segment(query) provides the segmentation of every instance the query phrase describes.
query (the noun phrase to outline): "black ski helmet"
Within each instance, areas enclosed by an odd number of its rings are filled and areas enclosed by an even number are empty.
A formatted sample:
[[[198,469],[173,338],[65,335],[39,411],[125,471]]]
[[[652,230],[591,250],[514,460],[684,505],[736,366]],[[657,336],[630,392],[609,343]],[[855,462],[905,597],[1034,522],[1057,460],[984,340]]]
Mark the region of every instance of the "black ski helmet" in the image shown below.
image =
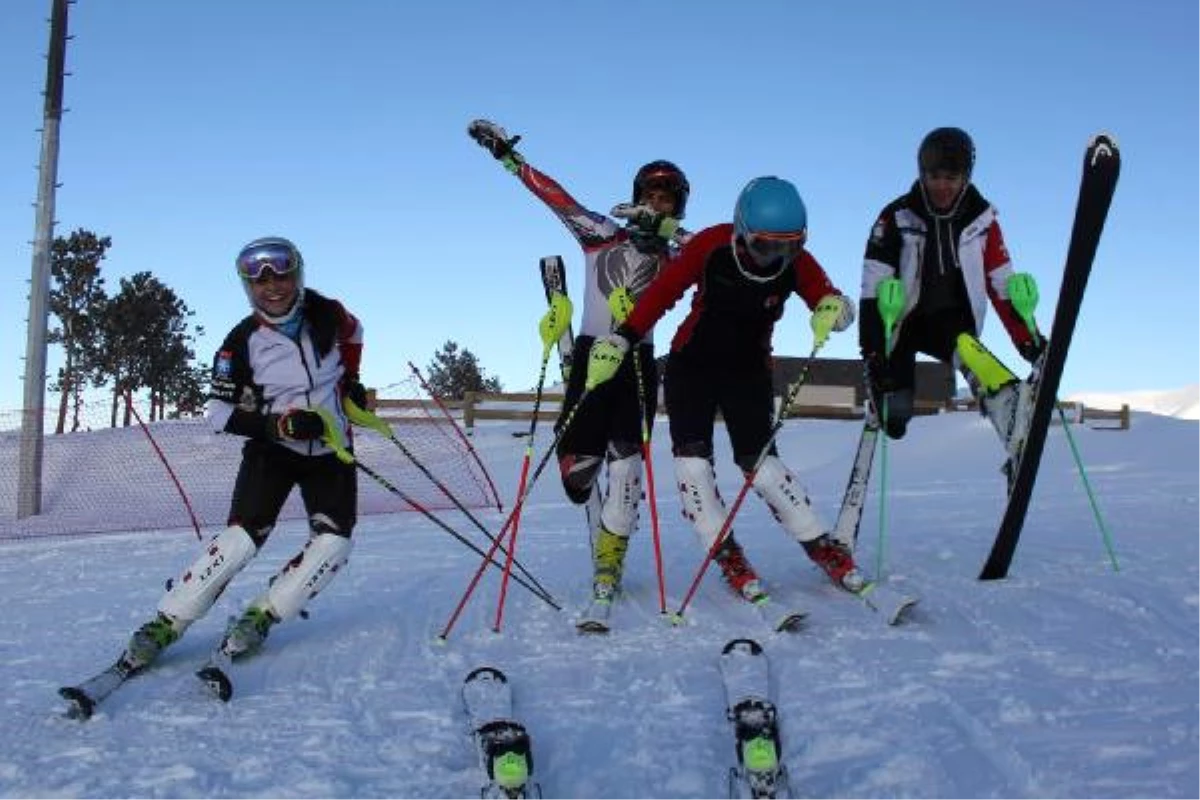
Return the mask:
[[[940,170],[961,174],[969,181],[972,173],[975,159],[975,149],[971,138],[964,130],[954,127],[942,127],[933,130],[926,135],[920,145],[918,153],[918,165],[921,172]]]
[[[657,160],[648,163],[641,167],[634,178],[631,201],[636,204],[644,191],[653,186],[662,186],[675,195],[675,218],[684,219],[690,186],[686,177],[682,170],[672,162],[664,160]]]

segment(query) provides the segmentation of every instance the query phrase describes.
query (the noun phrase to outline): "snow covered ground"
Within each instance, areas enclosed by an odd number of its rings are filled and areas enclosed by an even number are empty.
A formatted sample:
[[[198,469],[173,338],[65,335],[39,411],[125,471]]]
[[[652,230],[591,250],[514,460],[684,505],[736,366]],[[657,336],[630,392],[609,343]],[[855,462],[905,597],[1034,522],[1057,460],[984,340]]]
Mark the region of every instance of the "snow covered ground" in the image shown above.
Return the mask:
[[[975,580],[995,534],[1003,493],[998,444],[983,418],[963,413],[917,419],[905,440],[891,443],[884,575],[924,597],[910,625],[889,629],[851,597],[831,588],[753,496],[742,509],[735,529],[780,604],[799,604],[811,613],[799,634],[772,634],[751,608],[734,600],[711,571],[677,629],[660,616],[647,514],[630,550],[626,601],[615,610],[611,636],[581,638],[571,622],[590,585],[589,553],[581,511],[566,503],[551,466],[535,487],[521,523],[518,557],[566,607],[558,613],[518,586],[511,586],[501,634],[492,631],[499,580],[487,578],[444,644],[436,642],[479,558],[418,513],[368,517],[360,524],[350,565],[311,607],[311,618],[278,626],[260,656],[235,667],[236,697],[226,706],[201,694],[192,675],[224,626],[304,540],[298,523],[285,524],[216,605],[150,672],[128,683],[87,723],[62,719],[56,689],[104,667],[155,606],[165,581],[193,558],[197,545],[190,530],[0,544],[0,678],[7,687],[0,730],[0,797],[478,797],[480,779],[458,699],[460,680],[478,664],[498,665],[512,678],[518,713],[534,735],[535,773],[547,797],[723,797],[733,754],[716,659],[730,637],[756,636],[769,654],[793,789],[811,797],[1197,797],[1198,786],[1198,424],[1139,412],[1130,431],[1073,429],[1114,542],[1119,571],[1111,563],[1059,425],[1052,429],[1029,518],[1008,580],[985,583]],[[859,427],[854,422],[797,420],[782,429],[780,451],[831,518],[845,482]],[[675,498],[666,429],[660,422],[653,442],[669,606],[677,606],[702,554]],[[482,426],[474,441],[510,506],[524,447],[522,422]],[[859,560],[874,568],[880,539],[876,479],[863,522]],[[739,485],[724,448],[717,467],[727,499]],[[483,538],[462,516],[441,512],[464,536]],[[535,459],[549,443],[549,425],[538,428]],[[493,512],[481,518],[495,530],[503,518]]]

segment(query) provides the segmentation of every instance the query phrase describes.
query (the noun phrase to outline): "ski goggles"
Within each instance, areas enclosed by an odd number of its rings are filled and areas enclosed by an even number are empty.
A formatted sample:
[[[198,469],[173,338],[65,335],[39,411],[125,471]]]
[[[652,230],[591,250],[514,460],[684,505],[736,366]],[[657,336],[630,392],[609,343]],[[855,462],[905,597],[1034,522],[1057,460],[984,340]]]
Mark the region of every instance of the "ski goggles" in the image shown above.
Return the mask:
[[[266,272],[271,272],[275,278],[292,277],[300,267],[300,263],[294,250],[284,245],[271,244],[246,250],[238,256],[237,265],[238,272],[244,279],[252,281],[262,280]]]
[[[800,254],[806,241],[806,231],[780,233],[772,232],[761,232],[749,233],[743,236],[743,240],[748,251],[758,264],[765,266],[774,262],[779,259],[790,261]]]

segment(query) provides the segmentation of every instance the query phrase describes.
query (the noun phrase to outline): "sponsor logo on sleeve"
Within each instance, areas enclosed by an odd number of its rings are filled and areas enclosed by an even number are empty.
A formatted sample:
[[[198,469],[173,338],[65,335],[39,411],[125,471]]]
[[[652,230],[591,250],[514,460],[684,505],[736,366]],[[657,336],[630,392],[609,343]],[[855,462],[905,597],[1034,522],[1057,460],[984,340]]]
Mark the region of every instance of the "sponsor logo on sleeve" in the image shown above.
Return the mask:
[[[233,354],[229,351],[219,351],[214,367],[214,377],[218,379],[229,379],[232,374],[232,369]]]

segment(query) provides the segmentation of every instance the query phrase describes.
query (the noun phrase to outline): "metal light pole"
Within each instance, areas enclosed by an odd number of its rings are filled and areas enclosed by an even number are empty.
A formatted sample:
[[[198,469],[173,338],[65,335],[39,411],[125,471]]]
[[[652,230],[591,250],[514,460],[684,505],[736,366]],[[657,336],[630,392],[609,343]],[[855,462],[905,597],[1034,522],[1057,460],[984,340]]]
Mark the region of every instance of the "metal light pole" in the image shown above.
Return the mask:
[[[52,0],[49,43],[35,229],[29,301],[24,394],[18,472],[17,519],[41,513],[43,436],[46,372],[48,309],[51,246],[53,238],[55,201],[67,36],[68,0]]]

